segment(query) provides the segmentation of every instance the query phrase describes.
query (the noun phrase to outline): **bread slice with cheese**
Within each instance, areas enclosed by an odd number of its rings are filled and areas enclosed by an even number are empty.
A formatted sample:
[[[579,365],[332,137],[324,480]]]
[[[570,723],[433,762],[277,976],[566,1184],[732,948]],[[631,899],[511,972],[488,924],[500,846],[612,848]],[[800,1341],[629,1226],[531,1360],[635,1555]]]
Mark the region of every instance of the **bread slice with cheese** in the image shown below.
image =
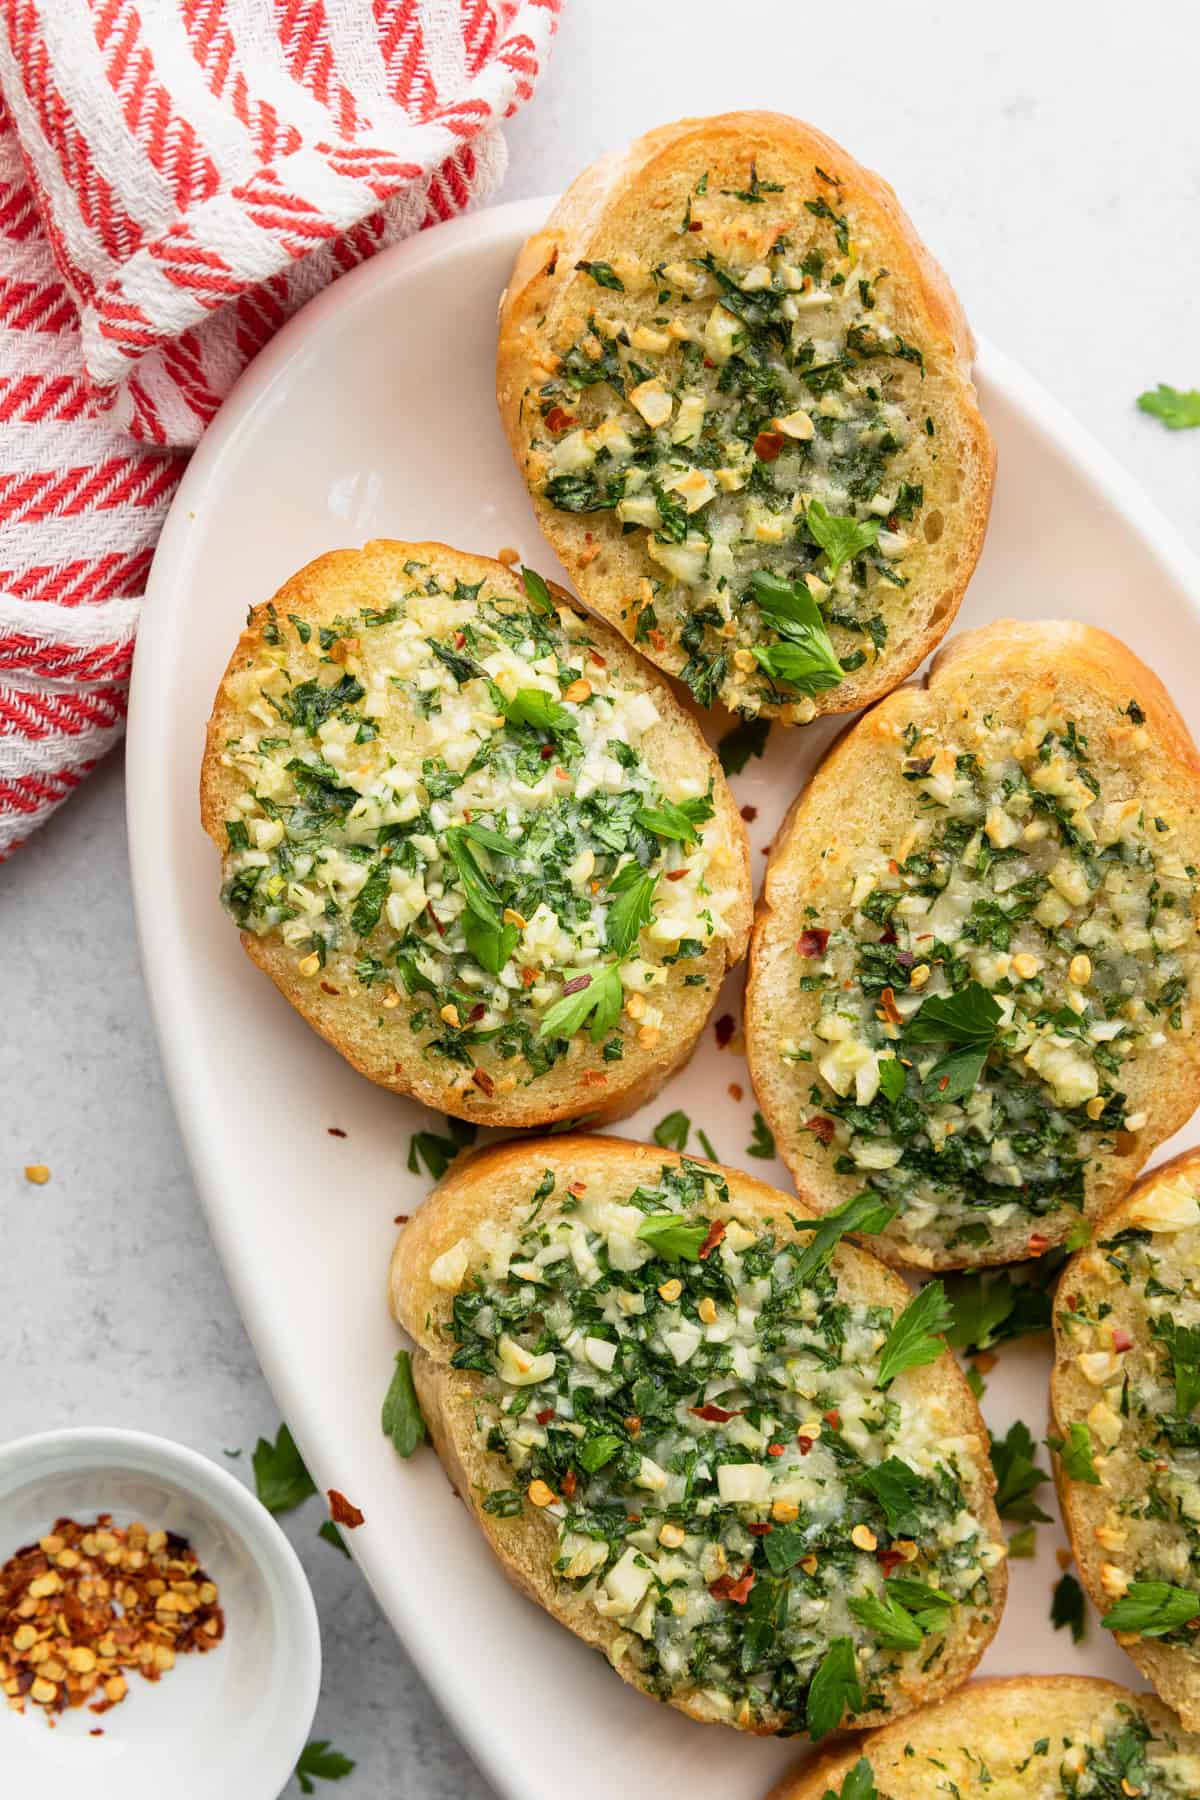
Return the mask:
[[[959,636],[936,657],[927,685],[893,693],[841,739],[792,808],[773,846],[752,944],[745,1031],[754,1090],[803,1197],[824,1209],[867,1186],[897,1207],[879,1253],[922,1267],[955,1267],[1039,1255],[1121,1196],[1153,1149],[1187,1119],[1200,1097],[1200,1038],[1197,1034],[1196,870],[1200,865],[1200,758],[1161,682],[1116,639],[1082,623],[1002,620]]]
[[[1096,1225],[1093,1243],[1066,1264],[1056,1294],[1052,1408],[1058,1440],[1055,1469],[1062,1509],[1084,1585],[1123,1648],[1190,1730],[1200,1730],[1200,1151],[1192,1150],[1152,1171]]]
[[[842,1242],[836,1221],[817,1227],[792,1199],[741,1173],[643,1144],[580,1136],[507,1143],[459,1160],[402,1232],[391,1263],[391,1308],[414,1342],[413,1378],[438,1454],[510,1579],[641,1690],[699,1719],[760,1733],[883,1721],[947,1691],[969,1674],[997,1627],[1006,1580],[984,1425],[956,1362],[945,1350],[922,1367],[883,1353],[911,1294],[875,1257]]]
[[[968,1800],[1097,1800],[1104,1796],[1142,1796],[1144,1800],[1193,1800],[1200,1791],[1200,1740],[1183,1730],[1168,1709],[1154,1699],[1102,1679],[1068,1675],[1033,1676],[973,1682],[937,1705],[801,1765],[773,1788],[768,1800],[939,1800],[942,1795]]]
[[[438,544],[380,541],[318,557],[251,613],[216,695],[201,777],[202,822],[221,853],[224,904],[241,930],[244,948],[306,1020],[371,1080],[446,1112],[492,1125],[527,1126],[582,1115],[609,1117],[642,1104],[691,1053],[727,969],[744,955],[751,910],[746,833],[716,758],[665,682],[613,632],[533,575]]]
[[[995,459],[971,379],[972,337],[955,296],[886,184],[813,127],[775,113],[747,111],[665,125],[587,168],[520,252],[499,312],[498,391],[502,419],[541,526],[586,602],[660,666],[687,683],[698,700],[794,723],[863,706],[902,681],[948,630],[983,545]]]

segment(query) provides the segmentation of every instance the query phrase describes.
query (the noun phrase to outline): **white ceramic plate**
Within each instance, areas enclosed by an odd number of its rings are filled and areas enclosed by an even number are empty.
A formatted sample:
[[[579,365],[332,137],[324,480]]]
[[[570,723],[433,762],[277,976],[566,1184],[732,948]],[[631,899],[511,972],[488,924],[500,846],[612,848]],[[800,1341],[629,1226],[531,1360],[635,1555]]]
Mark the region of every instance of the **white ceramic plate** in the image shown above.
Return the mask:
[[[217,1245],[264,1369],[320,1487],[337,1486],[367,1513],[351,1541],[360,1564],[412,1655],[496,1787],[523,1800],[608,1800],[612,1794],[690,1793],[692,1800],[756,1800],[796,1748],[701,1728],[623,1687],[600,1660],[509,1589],[429,1452],[403,1465],[379,1431],[379,1408],[399,1340],[383,1299],[395,1214],[413,1211],[427,1185],[404,1171],[409,1133],[430,1120],[416,1106],[370,1087],[313,1035],[245,958],[219,905],[217,860],[197,821],[197,780],[206,714],[245,612],[315,553],[378,536],[437,538],[486,554],[512,544],[534,565],[555,574],[500,430],[493,395],[495,305],[522,239],[544,219],[548,202],[527,202],[464,219],[379,256],[311,303],[258,359],[204,439],[180,488],[156,556],[135,665],[128,753],[133,870],[144,956],[174,1101]],[[1198,728],[1196,624],[1200,571],[1174,533],[1117,466],[1020,372],[989,347],[978,362],[983,406],[999,447],[999,477],[987,547],[959,619],[966,626],[1001,615],[1081,617],[1114,630],[1166,678]],[[1061,1529],[1041,1527],[1037,1562],[1017,1562],[1006,1620],[984,1666],[990,1674],[1084,1669],[1132,1680],[1134,1669],[1093,1622],[1081,1649],[1047,1620]],[[708,1034],[693,1062],[652,1105],[619,1129],[640,1138],[674,1107],[701,1120],[724,1160],[744,1164],[753,1108],[743,1060]],[[786,805],[837,728],[833,720],[801,732],[774,731],[769,755],[735,782],[740,799],[759,808],[752,834],[757,866]],[[1048,1351],[1035,1344],[1006,1351],[984,1401],[993,1430],[1020,1414],[1044,1432]],[[719,1012],[739,1010],[740,973],[730,980]],[[754,1172],[788,1185],[781,1166],[751,1162]]]

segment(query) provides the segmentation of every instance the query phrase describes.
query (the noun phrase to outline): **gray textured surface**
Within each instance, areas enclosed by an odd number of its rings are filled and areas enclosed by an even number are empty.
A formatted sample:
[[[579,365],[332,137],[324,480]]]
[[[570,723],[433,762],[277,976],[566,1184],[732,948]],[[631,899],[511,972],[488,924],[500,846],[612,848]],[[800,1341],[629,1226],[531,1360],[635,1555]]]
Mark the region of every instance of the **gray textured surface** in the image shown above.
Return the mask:
[[[1200,128],[1195,101],[1200,25],[1175,0],[1142,0],[1142,5],[1014,0],[1001,11],[971,4],[858,0],[852,32],[834,34],[808,9],[760,0],[694,0],[650,9],[638,0],[570,0],[555,62],[534,106],[510,127],[509,199],[559,188],[593,155],[666,118],[749,103],[793,110],[814,120],[887,174],[954,280],[974,325],[1023,363],[1113,451],[1200,549],[1200,434],[1171,434],[1133,410],[1134,395],[1160,380],[1200,386],[1200,353],[1194,331],[1195,222],[1200,204]],[[278,1421],[206,1234],[165,1093],[133,936],[119,759],[114,758],[0,874],[0,925],[6,950],[0,1034],[0,1337],[6,1374],[0,1388],[0,1439],[58,1424],[93,1422],[136,1426],[176,1436],[210,1454],[244,1445],[243,1474],[254,1439]],[[321,1512],[316,1501],[286,1522],[316,1588],[327,1667],[317,1729],[358,1761],[345,1796],[475,1800],[487,1792],[350,1565],[314,1536]],[[51,1165],[50,1186],[29,1187],[21,1168],[34,1160]],[[397,1545],[419,1579],[419,1546]]]

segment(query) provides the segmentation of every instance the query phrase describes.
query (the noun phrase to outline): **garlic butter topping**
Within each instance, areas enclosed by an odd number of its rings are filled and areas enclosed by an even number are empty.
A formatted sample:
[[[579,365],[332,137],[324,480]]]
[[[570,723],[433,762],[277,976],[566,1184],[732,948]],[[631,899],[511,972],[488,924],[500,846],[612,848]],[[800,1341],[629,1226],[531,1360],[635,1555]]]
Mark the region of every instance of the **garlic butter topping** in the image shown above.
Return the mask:
[[[660,1698],[695,1692],[716,1715],[740,1724],[803,1725],[811,1681],[826,1661],[851,1683],[844,1698],[851,1713],[886,1704],[977,1615],[991,1616],[991,1573],[1002,1553],[967,1498],[987,1451],[977,1435],[964,1435],[936,1384],[906,1376],[880,1386],[880,1352],[894,1321],[891,1308],[848,1298],[829,1268],[833,1240],[740,1218],[719,1173],[687,1161],[664,1165],[633,1191],[614,1194],[579,1180],[564,1192],[549,1169],[512,1230],[487,1221],[441,1253],[429,1276],[452,1300],[453,1366],[478,1372],[476,1429],[503,1469],[481,1503],[500,1521],[537,1508],[554,1526],[553,1570],[618,1630],[611,1650]]]
[[[995,1231],[1025,1219],[1034,1240],[1040,1218],[1084,1204],[1084,1170],[1097,1152],[1129,1149],[1147,1117],[1126,1099],[1132,1072],[1157,1049],[1194,1029],[1196,871],[1179,852],[1175,818],[1160,815],[1126,784],[1118,792],[1076,722],[1031,689],[1019,717],[964,715],[957,729],[910,724],[890,751],[918,806],[903,840],[820,873],[812,884],[811,926],[798,937],[796,978],[802,991],[820,993],[820,1012],[809,1032],[780,1035],[774,1053],[794,1074],[798,1110],[837,1168],[899,1203],[903,1235],[916,1244],[983,1247]],[[1143,716],[1134,702],[1096,731],[1137,737]]]
[[[726,187],[705,175],[679,218],[662,220],[662,253],[580,262],[579,309],[562,322],[548,379],[525,399],[538,415],[527,466],[537,491],[557,512],[611,515],[644,551],[646,573],[628,616],[638,642],[665,651],[704,705],[716,698],[753,714],[766,702],[815,711],[811,696],[879,655],[905,606],[911,554],[940,538],[945,516],[927,505],[919,470],[937,451],[922,347],[904,336],[889,274],[871,241],[853,239],[837,173],[814,168],[810,183],[788,189],[751,163],[743,184]],[[802,631],[789,631],[750,580],[763,571],[806,588]]]
[[[662,722],[653,696],[631,671],[605,657],[590,626],[568,607],[556,608],[539,578],[527,576],[529,599],[518,601],[480,584],[443,584],[428,566],[410,561],[395,588],[326,628],[269,613],[225,689],[246,720],[222,759],[243,781],[226,822],[224,903],[242,928],[283,942],[301,975],[335,992],[370,990],[383,1029],[408,1031],[427,1056],[463,1065],[466,1083],[485,1050],[506,1090],[544,1074],[580,1039],[602,1046],[605,1060],[620,1060],[628,1040],[651,1048],[663,1024],[663,992],[672,973],[701,986],[700,960],[723,936],[738,874],[717,833],[707,764],[690,769],[676,750],[663,777],[647,747]]]

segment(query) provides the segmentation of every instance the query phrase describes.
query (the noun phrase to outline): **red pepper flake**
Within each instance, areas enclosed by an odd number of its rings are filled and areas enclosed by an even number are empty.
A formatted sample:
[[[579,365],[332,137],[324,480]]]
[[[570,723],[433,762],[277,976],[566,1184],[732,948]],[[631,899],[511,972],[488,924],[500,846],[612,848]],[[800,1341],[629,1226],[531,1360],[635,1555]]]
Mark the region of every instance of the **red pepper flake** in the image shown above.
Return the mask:
[[[665,879],[670,882],[676,882],[684,878],[689,872],[686,865],[678,869],[666,872]]]
[[[798,1434],[797,1440],[800,1450],[802,1456],[806,1456],[811,1452],[815,1440],[806,1435]]]
[[[887,945],[895,945],[898,941],[897,934],[892,926],[889,924],[881,934],[880,943]]]
[[[690,232],[697,233],[703,229],[703,221],[693,219],[689,221],[688,228]]]
[[[717,1248],[726,1235],[727,1225],[725,1220],[718,1219],[711,1222],[707,1235],[698,1252],[699,1261],[706,1260],[713,1250]]]
[[[767,1448],[767,1454],[775,1459],[784,1455],[785,1445],[778,1443],[770,1443]]]
[[[585,973],[565,983],[562,990],[563,997],[583,991],[590,986],[592,978],[590,974]]]
[[[877,1549],[876,1559],[886,1578],[900,1564],[905,1561],[903,1555],[894,1549]]]
[[[471,1010],[468,1015],[468,1024],[474,1024],[484,1017],[487,1009],[485,1003],[479,1002]]]
[[[339,990],[327,981],[323,980],[319,984],[322,991],[331,996],[336,997],[339,995]]]
[[[747,823],[753,823],[756,819],[758,815],[758,810],[754,805],[747,804],[740,809],[742,819]]]
[[[411,1215],[406,1214],[394,1215],[394,1223],[400,1225],[407,1224],[410,1220]]]
[[[811,928],[802,932],[797,944],[797,951],[800,956],[807,958],[823,957],[827,948],[830,933],[827,929]]]
[[[1080,1306],[1080,1296],[1077,1294],[1071,1294],[1065,1297],[1065,1305],[1067,1309],[1073,1312],[1078,1310]]]
[[[454,634],[454,640],[456,647],[461,648],[465,645],[466,641],[465,633],[461,630],[457,630]]]
[[[569,1469],[562,1478],[561,1486],[563,1495],[569,1501],[574,1498],[577,1488],[577,1476],[574,1470]]]
[[[600,652],[593,648],[589,648],[588,653],[588,660],[594,665],[602,668],[608,666],[607,660]]]
[[[840,1412],[835,1408],[827,1410],[822,1416],[825,1422],[834,1430],[840,1430],[842,1422]]]
[[[710,1584],[708,1591],[715,1599],[726,1599],[735,1604],[745,1606],[756,1579],[751,1565],[746,1565],[741,1576],[737,1578],[727,1574]]]
[[[894,875],[899,875],[899,865],[895,857],[888,860],[888,871]]]
[[[551,1406],[540,1411],[535,1415],[536,1421],[540,1426],[544,1426],[555,1417],[555,1409]]]
[[[770,462],[777,459],[784,445],[784,436],[779,432],[768,429],[759,432],[754,441],[754,453],[763,462]]]
[[[774,1528],[770,1522],[758,1522],[756,1523],[749,1523],[746,1528],[751,1535],[758,1537],[763,1537],[770,1534]]]
[[[700,1407],[689,1408],[690,1413],[706,1421],[722,1424],[733,1418],[740,1415],[740,1411],[736,1409],[731,1411],[723,1409],[710,1402]]]
[[[327,1134],[340,1139],[345,1139],[347,1134],[344,1129],[337,1127],[331,1127],[327,1129]]]
[[[647,634],[648,639],[654,649],[661,653],[667,648],[667,641],[665,636],[658,628],[651,628]]]
[[[327,1491],[331,1517],[337,1525],[352,1529],[363,1524],[365,1515],[362,1510],[349,1501],[339,1490],[332,1488]]]
[[[718,1048],[725,1048],[731,1041],[735,1033],[735,1022],[731,1014],[722,1014],[715,1023],[714,1032]]]
[[[805,1122],[801,1129],[811,1131],[824,1146],[832,1142],[835,1130],[835,1124],[833,1119],[824,1115],[815,1115]]]
[[[1041,1256],[1049,1246],[1049,1239],[1041,1233],[1033,1233],[1028,1240],[1028,1251],[1031,1256]]]
[[[1131,1335],[1122,1328],[1114,1328],[1112,1341],[1114,1352],[1123,1353],[1131,1349],[1134,1341]]]
[[[472,1073],[472,1082],[489,1098],[494,1094],[495,1084],[492,1078],[483,1069],[476,1067]]]
[[[950,1077],[947,1075],[940,1078],[938,1085],[939,1092],[943,1091],[948,1087]]]
[[[545,424],[552,433],[561,433],[573,427],[577,422],[576,417],[566,412],[561,406],[554,405],[545,416]]]
[[[554,753],[553,745],[543,745],[539,752],[541,760],[545,761],[549,761]]]
[[[881,1008],[883,1015],[890,1024],[901,1024],[902,1016],[896,1004],[894,989],[890,986],[883,988],[881,996]]]
[[[432,902],[428,902],[425,911],[438,932],[439,936],[445,936],[445,928],[434,912]],[[397,1067],[398,1071],[400,1067],[398,1063]]]
[[[94,1737],[104,1736],[104,1728],[98,1727],[90,1728],[88,1735]]]
[[[568,1193],[575,1198],[580,1198],[586,1191],[586,1183],[579,1181],[575,1181],[568,1185]]]

